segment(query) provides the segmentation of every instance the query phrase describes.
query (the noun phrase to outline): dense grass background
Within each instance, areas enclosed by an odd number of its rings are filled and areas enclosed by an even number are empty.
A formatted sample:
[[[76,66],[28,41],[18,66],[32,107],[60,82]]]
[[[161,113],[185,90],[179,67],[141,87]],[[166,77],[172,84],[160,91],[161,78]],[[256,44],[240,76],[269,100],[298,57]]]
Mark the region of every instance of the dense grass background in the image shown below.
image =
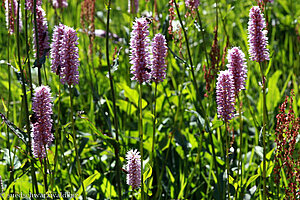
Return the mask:
[[[174,38],[168,34],[169,18],[169,5],[167,0],[159,0],[157,4],[158,21],[154,21],[151,25],[150,37],[159,32],[166,36],[169,49],[167,59],[167,79],[158,85],[157,102],[157,136],[155,165],[151,168],[150,157],[152,141],[152,116],[154,84],[146,84],[143,89],[144,159],[147,191],[149,198],[154,199],[158,186],[162,186],[162,193],[159,199],[210,199],[214,198],[219,199],[216,181],[220,179],[222,188],[227,180],[223,178],[225,167],[225,141],[224,136],[225,128],[223,122],[217,118],[216,110],[215,91],[204,97],[206,92],[203,65],[207,65],[205,54],[209,54],[213,42],[216,23],[216,2],[211,0],[200,1],[199,11],[204,31],[204,41],[198,24],[193,16],[184,17],[187,11],[182,0],[178,1],[179,8],[188,36],[201,100],[209,117],[218,168],[217,173],[213,164],[212,148],[209,133],[204,132],[203,144],[200,143],[202,116],[195,109],[196,93],[193,86],[189,68],[187,51],[184,37],[175,32]],[[76,115],[76,131],[80,148],[81,165],[86,183],[86,192],[91,199],[117,199],[114,148],[101,137],[102,133],[110,137],[116,136],[113,121],[112,100],[108,75],[108,70],[105,46],[105,37],[96,37],[93,44],[94,56],[88,55],[89,37],[81,31],[82,27],[80,23],[81,0],[72,0],[66,9],[56,11],[61,22],[76,29],[79,37],[80,73],[80,82],[75,88],[74,110],[81,113]],[[233,150],[231,154],[232,188],[231,195],[234,196],[241,186],[237,179],[238,153],[240,137],[244,137],[242,146],[244,171],[243,184],[245,199],[257,199],[262,197],[261,183],[262,145],[260,133],[262,121],[262,93],[259,84],[261,78],[258,64],[248,59],[247,27],[249,11],[253,5],[257,5],[257,1],[228,1],[222,0],[217,3],[218,21],[218,41],[221,57],[219,65],[226,69],[222,62],[223,50],[228,41],[228,48],[239,46],[246,55],[248,71],[245,93],[240,94],[243,105],[243,132],[239,131],[240,124],[238,116],[230,122]],[[276,116],[280,105],[293,89],[295,94],[293,105],[295,116],[299,116],[300,102],[299,90],[300,70],[300,2],[295,0],[277,0],[267,6],[265,13],[268,23],[269,46],[271,59],[268,65],[267,82],[268,133],[267,152],[267,184],[270,199],[284,198],[285,177],[281,180],[279,194],[273,177]],[[119,52],[113,73],[115,88],[120,140],[119,142],[121,166],[126,164],[125,155],[129,149],[139,149],[138,126],[138,84],[130,80],[129,47],[130,33],[134,16],[127,11],[128,1],[112,1],[111,8],[110,31],[119,37],[110,40],[110,56],[111,64],[113,52]],[[56,140],[48,152],[49,165],[49,191],[79,193],[79,178],[76,174],[70,122],[69,90],[60,84],[58,77],[50,71],[50,63],[48,57],[42,70],[42,83],[50,86],[54,104],[53,111],[54,127],[57,131]],[[5,21],[5,10],[1,6],[0,21],[0,98],[0,112],[4,114],[10,109],[9,120],[23,131],[26,123],[17,55],[17,46],[15,34],[8,37]],[[31,190],[30,158],[24,152],[27,146],[10,131],[10,141],[7,141],[7,125],[3,122],[0,126],[0,173],[6,190],[11,183],[10,192],[27,193]],[[106,30],[107,1],[101,0],[96,2],[95,29]],[[55,12],[50,3],[44,0],[43,5],[48,21],[50,39],[55,25]],[[153,2],[140,1],[140,10],[137,16],[148,15],[153,11]],[[27,66],[25,34],[23,29],[20,33],[22,67]],[[128,198],[132,191],[126,183],[126,173],[121,174],[123,200]],[[40,163],[36,162],[37,179],[39,186],[39,192],[43,192],[43,176],[40,170]],[[11,63],[11,97],[8,103],[9,90],[7,62]],[[29,15],[29,43],[32,51],[32,22]],[[58,126],[58,91],[61,90],[60,122]],[[36,68],[32,68],[32,75],[34,86],[38,83]],[[58,150],[57,167],[53,178],[54,154]],[[299,141],[296,146],[295,159],[299,159],[300,148]],[[31,113],[31,94],[27,85],[29,109]],[[196,159],[198,146],[202,145],[199,159]],[[29,59],[32,67],[34,60],[31,50]],[[180,26],[177,15],[174,24]],[[162,171],[162,180],[158,183],[158,177]],[[22,6],[22,14],[24,23],[24,6]],[[8,46],[10,57],[7,61]],[[134,195],[139,199],[139,191]],[[27,70],[24,78],[28,78]],[[195,173],[189,179],[191,172]],[[238,197],[242,198],[239,192]]]

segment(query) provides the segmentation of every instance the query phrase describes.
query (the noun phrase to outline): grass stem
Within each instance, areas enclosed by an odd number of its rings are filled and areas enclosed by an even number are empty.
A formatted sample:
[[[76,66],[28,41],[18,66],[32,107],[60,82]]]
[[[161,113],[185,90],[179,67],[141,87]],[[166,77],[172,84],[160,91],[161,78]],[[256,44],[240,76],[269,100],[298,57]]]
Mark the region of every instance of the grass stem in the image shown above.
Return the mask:
[[[144,200],[144,188],[143,171],[143,129],[142,112],[142,83],[140,83],[139,94],[139,130],[140,142],[140,146],[141,162],[141,199]]]

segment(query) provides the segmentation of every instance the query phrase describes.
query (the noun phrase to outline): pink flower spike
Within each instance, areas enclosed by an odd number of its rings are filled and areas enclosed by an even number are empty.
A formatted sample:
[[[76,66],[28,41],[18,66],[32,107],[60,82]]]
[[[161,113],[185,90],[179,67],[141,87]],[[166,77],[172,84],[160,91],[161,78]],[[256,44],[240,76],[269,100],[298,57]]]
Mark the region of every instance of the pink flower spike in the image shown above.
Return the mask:
[[[237,47],[233,47],[228,51],[227,60],[228,58],[228,63],[227,65],[228,69],[232,75],[234,84],[235,97],[237,97],[239,92],[242,90],[245,90],[245,81],[247,77],[247,67],[246,63],[245,54]]]
[[[167,51],[166,40],[163,34],[156,34],[153,39],[152,44],[152,54],[153,58],[152,59],[151,76],[152,80],[157,83],[160,82],[161,82],[165,79],[166,75],[166,64],[165,60]]]
[[[198,9],[200,2],[199,0],[185,0],[185,3],[186,7],[192,11]]]
[[[53,37],[51,45],[50,55],[51,59],[51,70],[52,72],[58,74],[56,75],[60,75],[61,71],[61,66],[63,61],[62,61],[61,57],[62,43],[63,37],[65,33],[65,25],[61,24],[58,25],[60,26],[55,26],[53,32]]]
[[[34,7],[34,0],[27,0],[25,4],[25,9],[33,11]],[[42,4],[42,0],[36,0],[36,7],[43,5]]]
[[[149,36],[149,22],[145,19],[147,18],[137,18],[133,24],[130,41],[130,64],[132,64],[131,71],[133,75],[132,80],[137,80],[140,84],[144,82],[149,82],[150,78],[150,59],[149,46],[150,40],[148,36]]]
[[[40,5],[36,8],[37,14],[37,19],[36,17],[37,23],[38,36],[39,54],[39,58],[41,58],[44,54],[48,57],[49,53],[48,51],[50,47],[49,42],[48,29],[48,25],[47,21],[45,17],[46,16],[45,12]],[[34,48],[37,53],[36,46],[36,41],[35,32],[35,28],[33,28],[33,36]],[[37,55],[34,56],[37,57]]]
[[[6,22],[6,26],[9,32],[9,34],[13,34],[15,32],[15,28],[14,26],[17,22],[16,23],[18,11],[19,10],[19,31],[20,29],[20,32],[23,27],[22,21],[22,17],[21,6],[18,10],[18,4],[17,0],[5,0],[5,10]],[[19,4],[21,5],[21,3]]]
[[[133,190],[141,186],[141,157],[139,154],[138,150],[134,149],[136,150],[131,150],[127,152],[126,156],[127,164],[127,184],[132,186],[132,188]]]
[[[269,60],[269,50],[267,49],[268,41],[267,34],[267,30],[263,30],[266,28],[265,18],[264,20],[263,14],[258,6],[253,6],[250,10],[249,17],[250,19],[248,23],[248,32],[249,52],[251,61],[262,62],[266,60]]]
[[[78,46],[78,40],[77,33],[74,29],[67,26],[65,26],[64,37],[63,35],[62,42],[62,47],[60,52],[61,60],[61,81],[64,85],[66,82],[69,86],[78,84],[79,82],[79,76],[78,67],[80,63],[79,62],[79,58],[78,49],[77,44]]]
[[[56,9],[60,8],[64,8],[68,6],[68,4],[67,0],[53,0],[53,7]]]
[[[52,109],[52,103],[50,89],[48,86],[42,86],[44,85],[41,86],[36,88],[35,91],[33,99],[32,108],[36,121],[33,125],[33,130],[31,135],[32,137],[32,149],[34,157],[37,158],[42,159],[46,157],[46,148],[50,146],[54,138],[53,134],[51,132],[52,126],[52,122],[51,115],[53,114]]]
[[[229,120],[233,118],[234,110],[235,109],[234,105],[235,101],[234,96],[234,84],[233,79],[231,73],[227,70],[225,71],[220,71],[220,73],[217,79],[216,89],[217,107],[218,117],[223,119],[224,122],[228,122]]]

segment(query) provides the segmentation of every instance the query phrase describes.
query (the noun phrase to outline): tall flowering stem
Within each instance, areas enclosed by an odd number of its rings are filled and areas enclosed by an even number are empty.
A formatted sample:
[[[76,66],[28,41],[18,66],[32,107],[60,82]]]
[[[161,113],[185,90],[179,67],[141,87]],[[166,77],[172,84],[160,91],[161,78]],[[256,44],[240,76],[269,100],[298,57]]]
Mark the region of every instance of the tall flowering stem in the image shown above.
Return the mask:
[[[53,0],[52,3],[52,4],[55,9],[61,8],[65,8],[69,5],[68,4],[67,0]]]
[[[240,100],[239,93],[240,91],[245,89],[245,82],[247,75],[247,67],[246,63],[245,54],[237,47],[233,47],[228,51],[227,60],[228,58],[228,63],[227,65],[228,69],[232,75],[233,79],[234,90],[235,98],[237,98],[238,102],[238,107],[239,115],[240,127],[239,125],[240,131],[240,151],[238,169],[238,178],[240,175],[241,185],[242,185],[243,174],[242,155],[243,140],[242,133],[242,129],[243,124],[242,119],[242,111],[241,113],[242,105]],[[243,189],[241,186],[241,191]],[[242,196],[243,191],[241,193]]]
[[[279,114],[276,116],[277,120],[276,130],[275,135],[276,136],[275,141],[276,145],[275,164],[274,170],[275,178],[275,182],[279,188],[281,176],[279,171],[284,170],[287,179],[288,185],[284,187],[285,191],[285,199],[297,200],[300,196],[300,181],[299,183],[300,175],[300,157],[296,158],[294,155],[296,144],[296,140],[299,134],[300,126],[300,117],[296,117],[292,106],[294,93],[292,90],[290,98],[286,97],[285,101],[283,103],[279,108],[280,108]]]
[[[149,82],[151,76],[149,72],[151,62],[150,64],[149,41],[150,43],[149,36],[149,22],[144,18],[137,18],[134,23],[132,29],[130,41],[130,63],[132,64],[131,71],[133,75],[132,80],[137,80],[139,83],[139,130],[140,142],[141,164],[141,173],[143,173],[143,133],[142,110],[142,84],[145,82]],[[141,199],[144,200],[144,193],[143,176],[141,176]]]
[[[19,11],[19,20],[18,24],[20,31],[23,27],[21,15],[21,9],[18,8],[18,4],[17,0],[5,0],[5,9],[6,21],[6,25],[8,29],[8,31],[10,35],[14,33],[15,31],[15,25],[18,13]]]
[[[25,82],[24,71],[22,68],[21,59],[20,48],[20,28],[19,24],[20,12],[17,12],[17,34],[16,32],[17,47],[18,63],[21,75],[22,83],[23,98],[25,103],[25,111],[26,115],[25,117],[26,123],[26,127],[29,139],[29,143],[31,144],[30,129],[29,113],[28,109],[27,94]],[[35,188],[35,192],[38,193],[38,186],[37,184],[35,170],[34,166],[34,162],[35,161],[31,162],[31,168],[32,184],[32,188]],[[30,156],[32,156],[32,152],[30,150]],[[20,4],[20,2],[18,0],[18,5],[21,5]],[[19,9],[21,8],[18,6],[18,10]],[[28,146],[27,147],[28,149]]]
[[[226,147],[227,145],[226,152],[226,166],[227,170],[228,188],[227,186],[228,192],[228,197],[230,200],[230,191],[229,178],[230,174],[229,157],[229,147],[230,149],[229,142],[228,126],[229,120],[233,119],[234,109],[234,101],[235,103],[234,94],[234,83],[232,75],[229,70],[225,70],[227,71],[221,71],[217,79],[216,92],[218,117],[222,119],[225,123],[225,129]]]
[[[107,64],[109,68],[109,75],[111,91],[113,104],[114,119],[114,123],[116,134],[116,140],[119,141],[119,132],[117,116],[117,110],[115,96],[113,80],[113,77],[111,72],[111,68],[109,54],[109,28],[110,14],[110,10],[111,0],[109,0],[108,3],[107,17],[106,32],[106,50]],[[116,147],[115,150],[116,161],[117,183],[118,195],[118,199],[120,200],[122,199],[121,182],[120,176],[121,174],[120,168],[119,151],[118,147]]]
[[[153,117],[153,129],[152,148],[152,152],[151,161],[153,161],[153,160],[154,154],[155,137],[156,123],[155,124],[156,118],[156,100],[157,88],[157,84],[165,79],[166,75],[166,64],[165,60],[167,52],[166,40],[164,36],[163,35],[158,33],[154,37],[151,44],[152,50],[152,57],[151,74],[151,78],[155,83],[154,100]],[[154,166],[154,162],[153,163],[153,167]]]
[[[266,134],[267,118],[266,95],[266,79],[264,73],[264,65],[263,67],[265,61],[269,60],[269,51],[267,48],[268,41],[267,40],[267,30],[263,30],[266,28],[265,20],[263,14],[258,6],[253,6],[250,10],[249,17],[248,28],[249,52],[251,61],[255,61],[260,64],[260,68],[262,80],[263,102],[263,200],[266,200],[267,196],[266,179]]]

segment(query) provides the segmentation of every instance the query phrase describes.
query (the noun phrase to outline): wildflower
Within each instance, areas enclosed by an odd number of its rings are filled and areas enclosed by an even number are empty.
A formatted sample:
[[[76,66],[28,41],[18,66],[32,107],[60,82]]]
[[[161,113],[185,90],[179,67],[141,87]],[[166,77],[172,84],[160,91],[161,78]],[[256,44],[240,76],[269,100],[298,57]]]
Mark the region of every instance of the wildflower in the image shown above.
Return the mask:
[[[41,6],[37,6],[36,10],[37,14],[36,12],[37,19],[36,17],[37,25],[38,36],[39,54],[39,58],[40,58],[44,55],[48,56],[49,54],[48,49],[49,51],[49,45],[48,26],[47,19],[46,21],[45,15],[46,15],[44,10],[43,10]],[[33,38],[34,46],[35,50],[37,48],[36,45],[35,28],[33,28]],[[38,57],[36,54],[35,57]],[[37,50],[36,51],[37,53]]]
[[[169,7],[170,5],[169,12],[169,23],[168,32],[171,36],[173,33],[173,26],[172,24],[175,19],[175,11],[174,4],[174,0],[169,0]]]
[[[52,72],[58,74],[56,75],[60,75],[60,71],[61,65],[63,61],[61,59],[62,41],[63,37],[65,33],[65,25],[61,24],[58,25],[60,26],[55,26],[53,32],[53,37],[51,45],[50,55],[51,59],[51,68]]]
[[[50,89],[48,86],[42,86],[44,85],[41,86],[36,88],[35,91],[33,99],[32,107],[36,120],[33,125],[32,138],[32,149],[34,157],[37,158],[42,159],[46,157],[46,149],[52,142],[54,138],[53,134],[51,132],[52,126],[52,122],[51,115],[53,114],[52,109],[52,103]]]
[[[148,82],[150,78],[149,68],[150,66],[150,60],[149,45],[150,41],[148,35],[149,37],[149,25],[148,21],[144,18],[137,18],[133,25],[133,29],[131,33],[130,44],[130,51],[131,53],[130,58],[130,62],[133,66],[131,68],[131,72],[134,76],[133,75],[132,80],[137,80],[140,84],[144,82]]]
[[[53,6],[55,9],[60,8],[64,8],[68,6],[68,4],[67,0],[53,0],[52,5],[53,3]]]
[[[294,154],[296,144],[296,140],[298,136],[300,128],[300,117],[296,118],[292,107],[294,94],[292,91],[292,95],[289,99],[287,96],[284,102],[279,108],[280,108],[279,114],[275,117],[277,118],[277,122],[275,136],[276,136],[275,141],[276,145],[275,164],[274,170],[275,176],[275,183],[278,184],[281,177],[280,174],[282,168],[285,172],[288,184],[288,187],[285,187],[285,193],[287,199],[298,199],[300,192],[300,184],[299,180],[300,174],[300,159],[296,160]],[[286,110],[289,103],[289,107],[288,111]]]
[[[15,31],[14,26],[15,22],[17,19],[18,10],[19,10],[19,29],[21,30],[23,28],[22,19],[22,14],[21,9],[22,8],[18,9],[18,3],[17,0],[5,0],[5,6],[6,24],[7,28],[9,32],[9,34],[13,34]]]
[[[225,71],[220,71],[220,73],[217,79],[216,89],[217,103],[218,107],[217,109],[218,113],[218,117],[221,118],[226,122],[227,122],[231,119],[232,119],[234,111],[234,101],[235,103],[234,94],[234,84],[233,79],[231,73],[227,70]]]
[[[139,154],[138,150],[134,149],[136,150],[131,150],[127,152],[126,156],[127,164],[127,184],[132,186],[132,188],[133,190],[137,188],[141,185],[141,157]]]
[[[97,0],[85,0],[82,2],[81,9],[81,15],[80,19],[83,30],[83,32],[87,34],[88,35],[90,40],[89,49],[89,54],[92,55],[93,53],[93,45],[95,37],[95,26],[94,22],[95,16],[95,1]]]
[[[228,51],[228,55],[227,57],[229,64],[227,64],[228,69],[232,75],[234,84],[235,97],[237,97],[237,96],[239,92],[240,91],[245,89],[245,80],[247,76],[247,66],[245,60],[245,55],[238,47],[234,47]]]
[[[32,11],[34,7],[34,0],[27,0],[25,4],[25,9],[30,10]],[[36,7],[37,7],[42,5],[42,0],[36,0]]]
[[[269,51],[266,47],[268,43],[267,32],[267,30],[262,30],[266,27],[265,20],[263,16],[263,14],[258,6],[254,6],[250,9],[250,13],[249,15],[250,19],[248,23],[248,32],[249,52],[251,60],[259,62],[262,62],[266,60],[269,60]]]
[[[185,4],[187,8],[191,10],[191,11],[196,10],[198,9],[200,2],[199,0],[185,0]]]
[[[61,77],[61,81],[64,85],[66,82],[69,86],[73,85],[78,84],[79,78],[79,74],[78,69],[79,63],[78,46],[77,48],[78,43],[78,39],[76,31],[72,28],[65,26],[64,31],[64,33],[61,44],[62,46],[60,54],[61,58],[61,74],[60,72]]]
[[[160,34],[156,34],[153,39],[152,44],[152,53],[153,55],[152,62],[151,77],[156,83],[161,82],[165,79],[166,73],[166,65],[165,60],[167,51],[166,42],[164,35]]]
[[[130,13],[134,13],[132,14],[137,13],[138,13],[139,7],[139,0],[128,0],[128,12]]]

